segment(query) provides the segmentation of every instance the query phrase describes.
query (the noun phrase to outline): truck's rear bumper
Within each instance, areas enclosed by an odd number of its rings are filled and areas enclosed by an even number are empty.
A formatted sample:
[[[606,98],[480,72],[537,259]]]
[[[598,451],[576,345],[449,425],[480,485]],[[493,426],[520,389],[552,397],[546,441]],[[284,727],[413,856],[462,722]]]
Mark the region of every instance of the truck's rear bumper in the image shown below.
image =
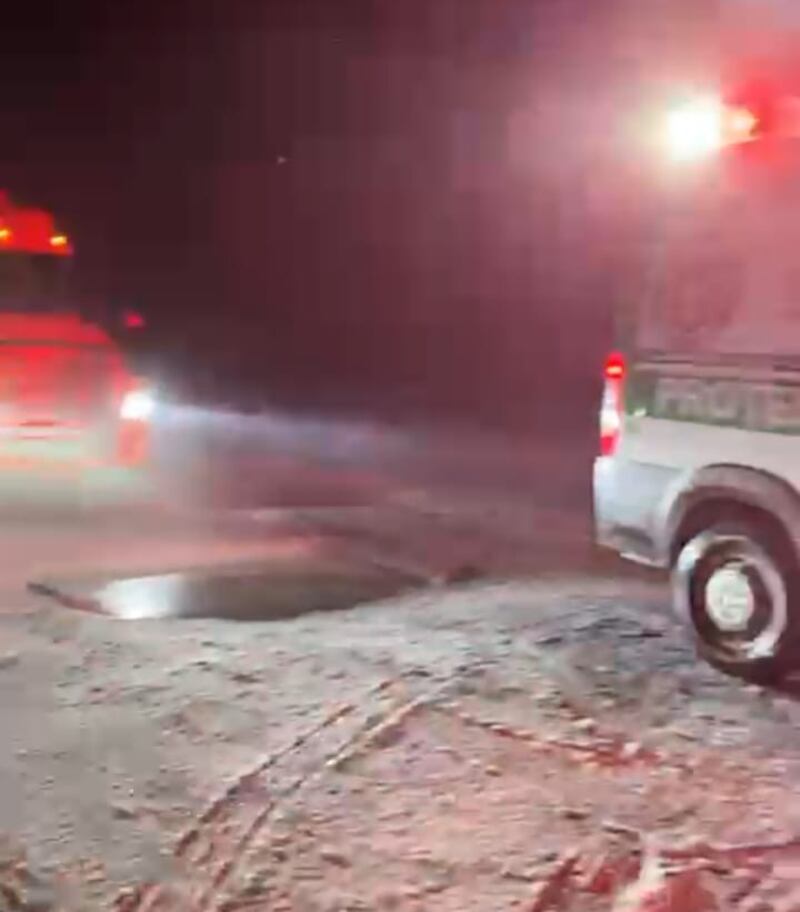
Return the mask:
[[[144,505],[156,500],[156,485],[150,473],[134,467],[99,465],[82,466],[66,463],[4,463],[0,458],[0,519],[11,513],[23,515],[37,514],[41,511],[123,507]]]
[[[664,541],[660,507],[678,474],[677,470],[614,457],[601,457],[596,460],[594,468],[594,507],[596,540],[601,546],[609,548],[631,559],[656,566],[667,566],[669,552]]]
[[[150,447],[150,428],[148,422],[124,421],[109,428],[83,428],[33,432],[22,427],[0,425],[0,474],[15,470],[58,473],[69,475],[93,470],[144,466],[148,460]]]

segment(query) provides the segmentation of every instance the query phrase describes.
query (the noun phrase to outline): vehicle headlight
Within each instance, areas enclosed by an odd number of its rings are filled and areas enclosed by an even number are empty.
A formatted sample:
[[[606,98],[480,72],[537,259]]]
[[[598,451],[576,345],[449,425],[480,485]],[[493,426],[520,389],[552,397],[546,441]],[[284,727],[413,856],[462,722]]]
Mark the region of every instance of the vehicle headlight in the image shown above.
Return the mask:
[[[136,421],[146,421],[152,416],[155,406],[155,397],[150,390],[138,389],[127,392],[122,401],[120,409],[120,415],[123,420]]]

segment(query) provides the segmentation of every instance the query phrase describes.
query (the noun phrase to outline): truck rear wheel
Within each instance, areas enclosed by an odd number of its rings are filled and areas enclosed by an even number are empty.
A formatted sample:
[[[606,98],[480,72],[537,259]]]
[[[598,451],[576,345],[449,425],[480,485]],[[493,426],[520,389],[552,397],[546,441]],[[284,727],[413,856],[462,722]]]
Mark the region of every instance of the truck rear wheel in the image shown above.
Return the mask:
[[[800,664],[800,657],[794,648],[798,641],[798,624],[794,611],[798,593],[798,568],[791,547],[779,534],[755,521],[733,520],[717,523],[694,534],[680,550],[673,571],[673,596],[678,613],[693,629],[699,653],[722,671],[761,683],[774,683]]]

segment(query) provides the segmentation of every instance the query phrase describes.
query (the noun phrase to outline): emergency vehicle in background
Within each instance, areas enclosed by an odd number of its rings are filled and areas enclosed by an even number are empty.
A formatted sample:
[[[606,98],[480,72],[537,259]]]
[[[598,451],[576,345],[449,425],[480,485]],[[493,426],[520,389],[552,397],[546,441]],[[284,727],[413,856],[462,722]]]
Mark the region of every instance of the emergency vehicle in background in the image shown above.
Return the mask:
[[[659,135],[665,155],[659,224],[637,295],[619,311],[618,350],[607,358],[600,424],[600,453],[593,472],[598,541],[626,556],[671,571],[675,607],[693,632],[701,654],[723,670],[756,680],[770,680],[800,668],[800,66],[800,3],[737,1],[720,5],[714,40],[716,59],[706,70],[708,86],[696,97],[681,100],[665,117]],[[757,54],[747,54],[750,40],[761,40]]]
[[[148,460],[152,394],[131,369],[120,345],[104,328],[82,316],[80,309],[69,297],[67,280],[74,249],[70,238],[56,227],[53,217],[43,210],[16,206],[7,193],[0,190],[0,474],[13,469],[74,473],[75,477],[105,470],[142,469]]]

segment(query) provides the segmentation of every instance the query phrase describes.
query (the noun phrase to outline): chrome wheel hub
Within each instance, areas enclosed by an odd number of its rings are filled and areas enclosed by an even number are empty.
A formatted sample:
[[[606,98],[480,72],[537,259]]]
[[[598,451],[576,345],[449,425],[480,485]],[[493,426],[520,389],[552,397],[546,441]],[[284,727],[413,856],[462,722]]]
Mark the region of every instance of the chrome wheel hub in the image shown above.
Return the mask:
[[[746,630],[756,610],[756,598],[749,579],[740,565],[726,565],[715,571],[706,582],[705,599],[708,616],[720,631],[728,633],[742,632]]]

